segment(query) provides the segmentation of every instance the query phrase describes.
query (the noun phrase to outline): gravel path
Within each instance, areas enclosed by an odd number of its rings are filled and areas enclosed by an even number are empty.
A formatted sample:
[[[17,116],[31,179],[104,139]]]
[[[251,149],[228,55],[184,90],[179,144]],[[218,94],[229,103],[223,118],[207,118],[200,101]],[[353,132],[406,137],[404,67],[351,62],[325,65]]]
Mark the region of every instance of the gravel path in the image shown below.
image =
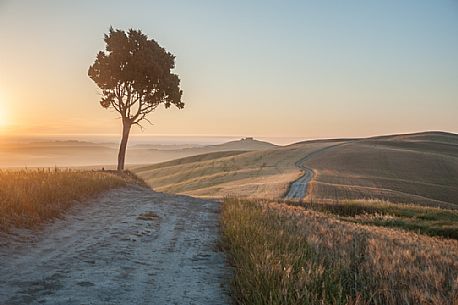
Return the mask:
[[[298,199],[302,199],[306,196],[307,192],[307,186],[313,177],[313,172],[311,169],[307,168],[303,168],[304,172],[302,176],[292,183],[289,188],[288,192],[284,199],[289,200]]]
[[[302,200],[307,195],[307,191],[308,183],[313,179],[314,175],[314,171],[310,168],[305,165],[305,162],[309,159],[327,150],[340,146],[348,144],[348,142],[344,142],[325,147],[311,152],[299,160],[295,162],[296,167],[297,167],[303,171],[302,177],[300,177],[291,184],[286,195],[284,197],[285,200]]]
[[[184,196],[168,195],[154,192],[146,188],[133,186],[112,191],[85,204],[78,204],[67,213],[64,219],[59,219],[48,225],[38,234],[25,231],[20,232],[15,236],[0,236],[0,304],[188,304],[230,304],[226,285],[230,281],[231,271],[225,264],[224,254],[216,249],[218,233],[218,203]]]

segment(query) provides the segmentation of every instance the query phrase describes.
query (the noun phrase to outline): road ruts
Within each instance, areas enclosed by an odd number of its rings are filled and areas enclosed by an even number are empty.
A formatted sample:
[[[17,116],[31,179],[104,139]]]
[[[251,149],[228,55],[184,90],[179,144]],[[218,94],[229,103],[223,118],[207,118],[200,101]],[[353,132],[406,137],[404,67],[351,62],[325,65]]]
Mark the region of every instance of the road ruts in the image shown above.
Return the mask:
[[[111,191],[89,202],[75,205],[63,218],[45,226],[40,233],[25,232],[0,237],[0,304],[161,304],[230,304],[226,286],[230,281],[231,272],[225,261],[224,253],[217,251],[219,203],[183,196],[168,195],[154,192],[149,189],[135,186]]]

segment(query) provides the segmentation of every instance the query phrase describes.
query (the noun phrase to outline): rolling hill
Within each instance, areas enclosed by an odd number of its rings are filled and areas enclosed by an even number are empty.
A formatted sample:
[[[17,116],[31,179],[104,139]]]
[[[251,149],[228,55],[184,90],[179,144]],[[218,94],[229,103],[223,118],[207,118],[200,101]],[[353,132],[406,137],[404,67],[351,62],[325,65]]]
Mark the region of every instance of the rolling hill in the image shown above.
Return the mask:
[[[216,197],[235,196],[265,198],[280,198],[287,190],[289,183],[301,175],[301,171],[296,167],[295,162],[303,156],[314,151],[333,145],[338,142],[332,141],[315,141],[310,143],[293,145],[266,150],[246,152],[236,152],[232,155],[223,155],[219,153],[206,154],[202,159],[196,157],[176,160],[169,162],[134,169],[135,172],[157,191],[185,194],[202,197]]]
[[[314,176],[305,199],[331,200],[336,201],[346,199],[379,199],[401,203],[412,203],[453,208],[458,208],[458,135],[440,132],[426,132],[422,133],[384,136],[361,139],[340,139],[308,141],[271,149],[241,153],[235,152],[227,155],[215,154],[208,154],[201,158],[183,159],[139,168],[134,171],[156,190],[205,197],[216,197],[220,198],[230,195],[254,198],[282,198],[291,182],[300,177],[301,172],[296,163],[308,156],[303,164],[313,170]]]
[[[323,152],[314,156],[307,161],[307,165],[315,171],[316,176],[312,184],[312,194],[318,198],[323,198],[337,200],[341,198],[352,199],[371,198],[384,199],[394,202],[412,202],[443,207],[458,206],[458,135],[435,132],[407,135],[398,135],[350,141],[343,145]]]

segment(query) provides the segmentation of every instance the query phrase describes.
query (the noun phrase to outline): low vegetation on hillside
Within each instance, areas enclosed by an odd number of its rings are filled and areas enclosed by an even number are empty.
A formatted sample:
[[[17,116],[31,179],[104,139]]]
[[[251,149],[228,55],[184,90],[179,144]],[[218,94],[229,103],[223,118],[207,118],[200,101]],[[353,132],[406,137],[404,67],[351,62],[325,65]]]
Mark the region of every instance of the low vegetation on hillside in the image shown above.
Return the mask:
[[[222,244],[228,251],[232,263],[235,269],[235,276],[233,282],[233,295],[237,304],[378,304],[382,305],[399,304],[432,304],[455,305],[458,298],[458,241],[435,238],[414,233],[341,221],[332,215],[284,204],[227,199],[224,203],[221,216]]]
[[[415,232],[432,236],[438,236],[446,238],[458,239],[458,211],[446,209],[415,205],[397,204],[383,201],[369,200],[346,200],[338,202],[320,200],[322,201],[304,202],[299,202],[295,201],[287,202],[290,205],[299,205],[307,209],[332,214],[336,216],[341,220],[357,223],[396,228]]]
[[[101,192],[109,189],[124,186],[129,178],[121,176],[111,172],[77,171],[53,169],[38,169],[36,170],[4,171],[0,171],[0,231],[5,231],[12,227],[32,227],[44,221],[58,216],[76,201],[84,200]]]

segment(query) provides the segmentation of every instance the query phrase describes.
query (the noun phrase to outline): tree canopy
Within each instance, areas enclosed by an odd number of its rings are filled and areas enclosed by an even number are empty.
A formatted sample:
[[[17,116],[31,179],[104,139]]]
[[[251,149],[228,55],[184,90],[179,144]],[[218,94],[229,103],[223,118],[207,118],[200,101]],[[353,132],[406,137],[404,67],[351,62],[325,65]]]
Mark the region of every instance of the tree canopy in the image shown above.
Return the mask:
[[[170,72],[175,66],[175,57],[164,49],[154,40],[149,38],[139,30],[131,29],[127,32],[110,28],[109,34],[105,34],[104,40],[106,44],[106,49],[98,53],[94,64],[89,67],[88,75],[98,86],[102,92],[101,105],[106,108],[113,107],[127,123],[136,124],[145,119],[147,114],[154,110],[163,103],[168,109],[172,104],[181,109],[185,104],[181,101],[182,91],[179,86],[180,82],[178,75]]]

